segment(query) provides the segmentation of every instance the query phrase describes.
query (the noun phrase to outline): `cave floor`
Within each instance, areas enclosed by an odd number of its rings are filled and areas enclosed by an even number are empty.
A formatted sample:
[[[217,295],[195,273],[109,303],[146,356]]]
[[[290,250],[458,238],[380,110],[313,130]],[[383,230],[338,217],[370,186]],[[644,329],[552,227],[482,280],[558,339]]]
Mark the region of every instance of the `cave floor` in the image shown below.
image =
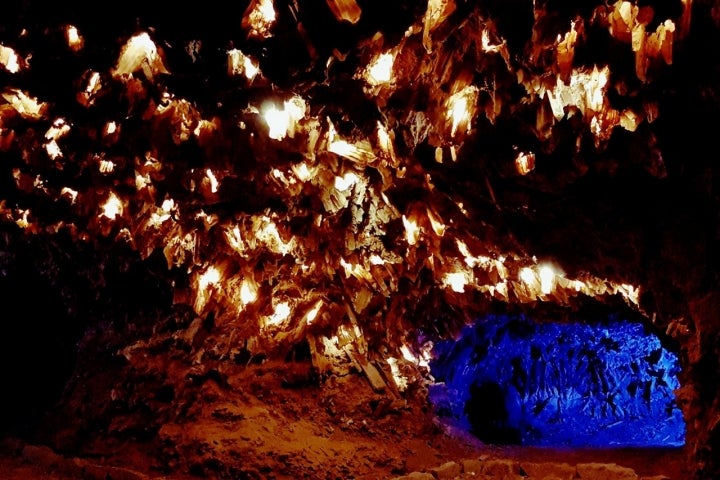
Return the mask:
[[[435,478],[464,479],[496,479],[515,478],[499,472],[513,471],[520,467],[530,475],[516,477],[531,480],[557,479],[557,472],[568,472],[580,465],[590,465],[603,474],[600,478],[607,480],[626,480],[630,478],[662,480],[684,480],[692,477],[685,467],[682,452],[678,450],[640,449],[596,450],[515,448],[480,446],[472,448],[465,441],[449,438],[416,438],[407,441],[401,446],[366,440],[356,448],[367,453],[332,459],[332,467],[324,473],[320,466],[330,452],[309,448],[303,454],[301,459],[293,459],[295,475],[282,474],[285,468],[277,468],[276,460],[270,458],[266,469],[254,476],[236,478],[265,478],[270,479],[311,478],[354,479],[358,480],[416,478],[409,475],[413,472],[435,472]],[[139,452],[99,458],[66,457],[58,455],[46,447],[23,445],[20,451],[4,451],[0,456],[0,478],[7,480],[161,480],[193,480],[199,478],[231,478],[224,475],[192,474],[188,472],[161,473],[156,470],[154,458]],[[465,468],[463,474],[444,476],[441,472],[454,464],[458,470]],[[399,448],[405,452],[406,458],[396,458],[392,452]],[[467,470],[475,459],[484,470]],[[527,465],[534,466],[535,471],[545,471],[547,475],[535,476]],[[633,470],[638,477],[628,477],[628,468]],[[329,473],[339,470],[345,470],[345,474]],[[298,444],[303,443],[303,439],[297,439]]]
[[[374,392],[362,376],[352,374],[328,378],[320,385],[309,380],[305,364],[266,365],[247,368],[217,369],[202,382],[185,392],[177,390],[172,401],[153,406],[154,416],[146,416],[148,405],[132,407],[129,403],[108,412],[104,427],[95,432],[85,432],[81,442],[71,428],[46,434],[43,441],[7,439],[0,442],[0,478],[7,480],[66,480],[221,479],[390,479],[435,470],[438,478],[504,478],[499,470],[531,471],[532,464],[548,465],[539,471],[553,472],[557,465],[567,464],[556,477],[582,463],[611,464],[633,469],[637,477],[629,476],[625,470],[614,473],[612,469],[591,478],[618,479],[653,477],[675,480],[689,479],[683,449],[560,449],[490,446],[437,420],[419,393],[396,396]],[[437,468],[454,461],[456,469],[479,458],[485,466],[473,474],[438,473]],[[537,474],[520,478],[554,478]],[[578,478],[572,471],[567,478]],[[98,389],[95,398],[103,398]]]

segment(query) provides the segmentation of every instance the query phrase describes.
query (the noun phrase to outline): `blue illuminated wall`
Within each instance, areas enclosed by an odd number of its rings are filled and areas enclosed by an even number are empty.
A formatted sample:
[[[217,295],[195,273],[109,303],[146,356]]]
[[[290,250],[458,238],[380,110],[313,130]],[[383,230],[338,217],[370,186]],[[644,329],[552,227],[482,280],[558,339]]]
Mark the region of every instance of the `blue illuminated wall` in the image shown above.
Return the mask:
[[[684,442],[685,425],[680,411],[675,404],[673,390],[680,386],[677,377],[680,367],[676,355],[663,348],[658,338],[646,332],[641,324],[618,320],[594,324],[535,323],[522,316],[489,316],[464,329],[459,340],[436,343],[430,370],[436,382],[431,388],[430,397],[438,415],[459,423],[486,443],[552,446],[681,446]]]

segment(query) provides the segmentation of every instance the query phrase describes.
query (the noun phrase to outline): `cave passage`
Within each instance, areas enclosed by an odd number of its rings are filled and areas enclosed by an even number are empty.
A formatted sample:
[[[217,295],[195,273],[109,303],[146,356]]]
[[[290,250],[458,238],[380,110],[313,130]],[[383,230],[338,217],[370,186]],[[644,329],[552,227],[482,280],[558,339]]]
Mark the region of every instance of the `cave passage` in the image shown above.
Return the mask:
[[[436,383],[431,387],[430,398],[439,416],[460,424],[485,443],[583,447],[678,447],[684,444],[685,424],[672,392],[679,387],[679,362],[676,355],[662,346],[657,336],[647,332],[641,324],[613,318],[601,323],[536,323],[523,316],[494,315],[486,317],[465,328],[458,340],[438,342],[434,347],[434,359],[429,366]]]

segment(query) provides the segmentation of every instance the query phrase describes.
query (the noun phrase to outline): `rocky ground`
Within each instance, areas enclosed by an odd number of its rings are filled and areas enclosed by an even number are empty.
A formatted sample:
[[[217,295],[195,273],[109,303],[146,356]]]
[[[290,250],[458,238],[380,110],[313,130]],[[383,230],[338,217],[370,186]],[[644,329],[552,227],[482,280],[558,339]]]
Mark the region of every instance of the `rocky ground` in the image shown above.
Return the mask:
[[[231,367],[200,375],[204,380],[184,393],[176,388],[167,407],[185,409],[171,414],[154,405],[155,417],[146,415],[146,407],[163,399],[136,386],[136,395],[148,398],[144,406],[112,385],[109,395],[126,403],[105,410],[109,416],[104,431],[79,433],[68,430],[49,436],[44,443],[8,438],[1,443],[0,478],[7,480],[55,480],[236,479],[339,479],[446,478],[554,480],[576,479],[633,480],[645,478],[681,480],[691,477],[684,468],[684,452],[674,449],[557,450],[521,447],[491,447],[436,420],[430,408],[411,394],[398,397],[373,391],[365,379],[355,374],[325,378],[322,388],[309,376],[308,362],[267,362],[257,365]],[[165,374],[172,378],[173,364],[163,365]],[[85,420],[78,425],[101,424],[96,418],[92,423]],[[147,429],[144,436],[140,434],[142,421]]]
[[[276,466],[277,471],[270,471],[271,461],[264,472],[253,477],[241,476],[236,478],[287,479],[294,478],[328,478],[366,480],[375,479],[408,479],[551,480],[589,479],[596,480],[683,480],[689,477],[675,452],[639,451],[620,451],[610,452],[588,451],[541,452],[528,449],[516,449],[512,451],[498,451],[494,449],[481,449],[466,458],[455,458],[467,446],[447,445],[451,449],[442,452],[431,445],[419,449],[430,455],[411,455],[400,462],[418,469],[403,475],[391,474],[382,462],[374,464],[379,457],[367,453],[359,457],[334,459],[348,465],[345,476],[327,474],[312,466],[323,457],[311,448],[303,452],[302,459],[308,461],[308,471],[296,477],[282,473],[298,458],[290,460],[286,466]],[[160,474],[152,468],[152,460],[141,454],[134,458],[71,458],[59,455],[50,448],[6,441],[0,463],[0,476],[7,480],[186,480],[198,478],[219,478],[214,476],[199,476],[184,472]],[[357,475],[350,470],[354,460],[363,465]],[[419,445],[415,439],[409,445]],[[445,458],[445,463],[436,463]],[[376,448],[383,449],[379,443]]]

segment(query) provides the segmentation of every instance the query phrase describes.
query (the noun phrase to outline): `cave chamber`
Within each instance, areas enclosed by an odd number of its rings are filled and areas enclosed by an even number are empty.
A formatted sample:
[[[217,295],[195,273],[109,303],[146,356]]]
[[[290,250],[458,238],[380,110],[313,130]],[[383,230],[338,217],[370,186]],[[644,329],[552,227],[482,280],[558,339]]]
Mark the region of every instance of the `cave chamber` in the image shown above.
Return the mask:
[[[717,478],[720,473],[720,279],[717,141],[720,121],[720,9],[718,0],[575,2],[544,0],[315,1],[259,0],[166,7],[132,0],[105,10],[86,0],[51,4],[31,0],[3,5],[0,26],[0,267],[3,407],[0,470],[5,478],[390,478],[411,475],[489,475],[493,478]],[[527,445],[568,447],[552,459]],[[594,454],[579,446],[635,447]]]

